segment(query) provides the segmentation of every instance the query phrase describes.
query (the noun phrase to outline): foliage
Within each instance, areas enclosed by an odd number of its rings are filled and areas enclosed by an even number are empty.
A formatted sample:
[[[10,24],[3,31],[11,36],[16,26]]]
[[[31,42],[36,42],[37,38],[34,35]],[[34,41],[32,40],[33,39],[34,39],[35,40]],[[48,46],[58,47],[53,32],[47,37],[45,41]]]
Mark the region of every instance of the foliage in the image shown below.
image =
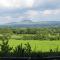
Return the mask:
[[[32,40],[33,41],[33,40],[36,40],[37,43],[37,40],[45,40],[46,41],[46,40],[49,40],[52,41],[52,40],[60,40],[60,27],[54,27],[54,28],[53,27],[44,27],[44,28],[15,28],[14,30],[13,28],[0,28],[0,39],[2,41],[2,44],[0,44],[0,56],[4,56],[5,57],[5,56],[11,57],[11,56],[14,56],[14,57],[22,57],[23,56],[23,57],[27,57],[27,56],[29,57],[29,56],[32,56],[32,57],[42,57],[42,56],[59,56],[60,55],[59,47],[57,46],[57,48],[54,50],[53,49],[50,49],[50,51],[49,52],[42,52],[41,50],[40,52],[32,51],[31,47],[29,43],[26,43],[26,44],[22,45],[22,43],[18,45],[17,47],[15,47],[15,49],[12,48],[12,47],[9,46],[8,42],[9,42],[9,39],[12,39],[12,37],[14,35],[18,36],[17,38],[14,36],[14,38],[16,38],[16,41],[17,39],[20,39],[20,40]],[[18,38],[18,37],[20,37]],[[19,42],[18,42],[19,43]],[[44,43],[43,44],[44,44]],[[41,47],[40,47],[41,48]],[[46,47],[45,47],[46,48]]]
[[[19,57],[20,56],[24,56],[25,52],[25,50],[22,46],[22,45],[23,44],[19,45],[13,50],[14,54],[14,55]]]
[[[1,49],[0,54],[2,56],[10,56],[11,54],[12,47],[9,47],[8,42],[9,37],[5,35],[3,35],[2,40],[2,44],[0,44]]]
[[[29,43],[25,44],[26,48],[25,46],[25,52],[27,56],[30,56],[31,54],[31,47]]]
[[[53,56],[59,56],[60,54],[60,52],[58,50],[58,45],[57,48],[53,51],[54,50],[50,49],[50,52],[45,52],[39,51],[41,52],[36,52],[31,50],[31,47],[29,43],[24,44],[24,48],[21,42],[20,46],[19,44],[14,50],[11,46],[10,48],[8,42],[10,40],[2,40],[2,44],[0,45],[1,49],[0,54],[1,57],[13,57],[11,56],[16,57],[40,57]],[[13,50],[13,52],[10,51]]]
[[[13,29],[11,29],[12,33],[16,35],[16,34],[18,35],[21,34],[19,35],[26,34],[24,35],[23,36],[20,40],[23,40],[21,39],[26,40],[60,40],[60,27],[48,27],[44,28],[21,28],[17,29],[19,28]],[[28,34],[28,36],[25,35]],[[31,35],[30,36],[30,34],[31,34]]]
[[[22,35],[23,34],[23,37],[22,38],[19,38],[21,40],[23,39],[23,40],[60,40],[60,27],[43,27],[43,28],[15,28],[15,29],[12,29],[12,28],[0,28],[0,35],[2,35],[2,34],[8,34],[11,35],[12,38],[12,35]],[[26,36],[26,35],[24,36],[24,34],[28,34],[28,36]],[[31,34],[31,35],[30,35]],[[17,39],[18,39],[18,38]]]

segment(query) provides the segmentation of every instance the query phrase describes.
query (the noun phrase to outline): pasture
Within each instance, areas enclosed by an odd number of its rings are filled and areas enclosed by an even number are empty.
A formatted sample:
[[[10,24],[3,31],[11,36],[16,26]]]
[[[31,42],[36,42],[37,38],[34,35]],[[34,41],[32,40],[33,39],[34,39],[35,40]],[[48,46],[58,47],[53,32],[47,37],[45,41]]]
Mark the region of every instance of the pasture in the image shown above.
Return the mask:
[[[24,48],[25,45],[23,44],[29,43],[31,45],[32,51],[36,51],[36,52],[40,51],[45,52],[49,52],[51,48],[54,52],[57,48],[60,52],[60,28],[56,27],[58,28],[32,28],[20,29],[22,28],[16,29],[18,28],[14,29],[10,29],[12,28],[8,29],[7,28],[5,29],[0,29],[0,35],[2,35],[4,37],[5,34],[6,36],[5,37],[9,37],[9,46],[13,47],[14,48],[22,43]],[[0,38],[0,42],[1,44],[1,40]]]
[[[55,41],[51,41],[47,40],[43,41],[45,40],[39,41],[41,40],[11,40],[13,39],[9,40],[9,46],[13,47],[14,48],[18,45],[22,43],[24,48],[24,44],[29,43],[31,45],[32,51],[36,51],[36,52],[40,51],[45,52],[49,52],[49,51],[51,48],[54,52],[58,47],[58,51],[60,51],[60,41],[59,40]]]

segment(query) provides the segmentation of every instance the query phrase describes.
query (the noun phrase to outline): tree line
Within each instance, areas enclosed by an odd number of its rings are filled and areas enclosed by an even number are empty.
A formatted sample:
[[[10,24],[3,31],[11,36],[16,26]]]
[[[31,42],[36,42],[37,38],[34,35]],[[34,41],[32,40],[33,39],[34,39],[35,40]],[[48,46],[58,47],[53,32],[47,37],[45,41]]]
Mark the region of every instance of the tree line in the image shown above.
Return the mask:
[[[19,40],[60,40],[60,27],[45,27],[45,28],[15,28],[15,29],[12,29],[12,28],[0,28],[0,34],[10,34],[12,36],[14,34],[14,35],[20,35],[21,36],[23,34],[23,37],[22,38],[19,38]],[[26,35],[27,33],[28,35]],[[17,38],[18,39],[18,38]]]

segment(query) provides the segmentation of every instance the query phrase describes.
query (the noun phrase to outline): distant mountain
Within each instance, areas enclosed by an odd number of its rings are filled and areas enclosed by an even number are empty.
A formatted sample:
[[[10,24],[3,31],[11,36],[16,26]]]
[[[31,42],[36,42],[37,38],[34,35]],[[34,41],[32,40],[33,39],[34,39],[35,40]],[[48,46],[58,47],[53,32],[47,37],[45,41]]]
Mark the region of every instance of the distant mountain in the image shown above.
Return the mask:
[[[23,20],[19,22],[12,22],[5,25],[12,25],[23,24],[28,24],[35,23],[31,20]]]
[[[46,21],[34,22],[31,20],[23,20],[19,22],[14,22],[3,25],[3,26],[14,27],[60,27],[60,21]]]
[[[21,23],[33,23],[33,21],[31,20],[22,20]]]

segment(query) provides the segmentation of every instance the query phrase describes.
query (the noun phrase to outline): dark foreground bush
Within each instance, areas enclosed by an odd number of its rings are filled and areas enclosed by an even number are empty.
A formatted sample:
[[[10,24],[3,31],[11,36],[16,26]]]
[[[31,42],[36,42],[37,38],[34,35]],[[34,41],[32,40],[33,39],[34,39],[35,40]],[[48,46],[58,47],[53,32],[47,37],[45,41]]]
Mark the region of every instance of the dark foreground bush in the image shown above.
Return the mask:
[[[14,50],[12,47],[9,47],[8,42],[8,40],[4,40],[6,41],[2,40],[2,44],[0,44],[1,49],[0,50],[0,57],[42,57],[55,56],[60,56],[60,51],[59,53],[58,48],[57,46],[56,50],[52,51],[54,50],[50,49],[50,52],[40,52],[42,51],[38,52],[35,52],[31,50],[31,47],[29,43],[24,44],[24,48],[21,42],[20,46],[19,44]]]

